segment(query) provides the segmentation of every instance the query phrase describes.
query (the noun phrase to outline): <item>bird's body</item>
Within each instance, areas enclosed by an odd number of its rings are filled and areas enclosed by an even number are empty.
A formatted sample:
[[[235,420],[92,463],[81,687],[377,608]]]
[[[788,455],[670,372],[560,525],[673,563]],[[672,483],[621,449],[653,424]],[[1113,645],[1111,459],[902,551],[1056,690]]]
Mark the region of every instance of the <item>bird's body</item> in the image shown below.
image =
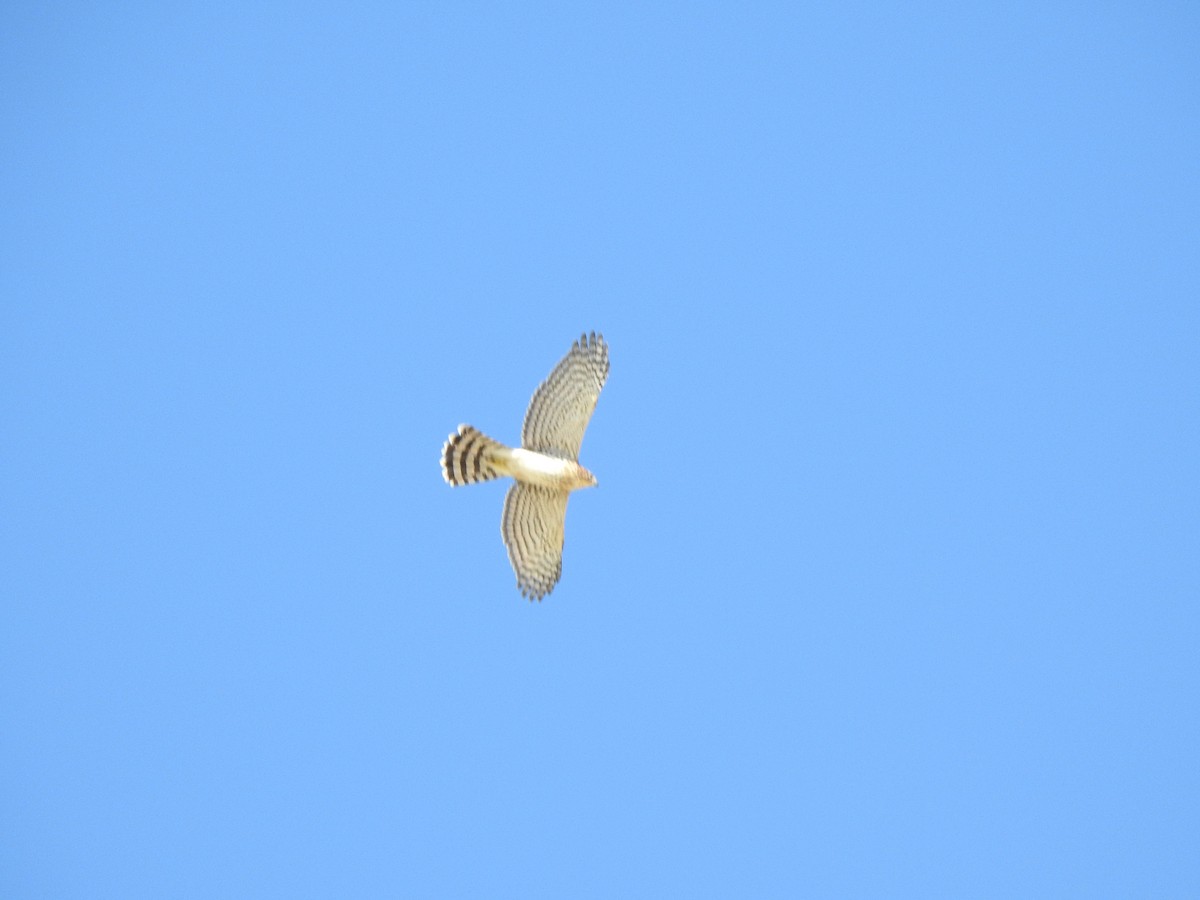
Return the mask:
[[[571,491],[586,487],[596,486],[597,482],[594,476],[585,468],[576,462],[521,448],[505,448],[507,452],[508,475],[520,482],[562,490]]]
[[[528,408],[522,432],[522,447],[512,448],[492,439],[468,425],[462,425],[443,445],[441,461],[444,479],[454,487],[507,476],[515,480],[506,497],[501,529],[520,592],[531,599],[540,599],[552,590],[560,577],[566,502],[571,491],[598,484],[594,476],[577,461],[580,444],[609,370],[607,346],[601,336],[594,334],[581,337],[535,392]]]

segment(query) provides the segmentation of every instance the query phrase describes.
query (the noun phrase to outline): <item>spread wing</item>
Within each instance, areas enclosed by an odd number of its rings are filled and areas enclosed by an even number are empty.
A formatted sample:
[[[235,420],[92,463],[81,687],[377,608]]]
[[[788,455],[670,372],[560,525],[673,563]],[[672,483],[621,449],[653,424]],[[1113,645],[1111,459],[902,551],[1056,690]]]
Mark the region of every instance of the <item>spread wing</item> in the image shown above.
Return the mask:
[[[539,600],[551,591],[560,578],[568,492],[516,481],[507,493],[502,518],[502,535],[520,592],[526,597]]]
[[[577,461],[582,439],[609,371],[608,347],[602,336],[592,333],[581,337],[534,393],[526,414],[522,431],[522,444],[524,448]]]

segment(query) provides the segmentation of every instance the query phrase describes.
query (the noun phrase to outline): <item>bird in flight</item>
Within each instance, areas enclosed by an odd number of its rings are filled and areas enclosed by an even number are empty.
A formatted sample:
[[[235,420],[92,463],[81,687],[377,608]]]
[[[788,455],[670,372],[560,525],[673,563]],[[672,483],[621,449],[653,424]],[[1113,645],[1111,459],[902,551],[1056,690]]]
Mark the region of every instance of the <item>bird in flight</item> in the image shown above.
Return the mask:
[[[443,445],[441,459],[443,477],[452,487],[505,477],[515,479],[505,498],[500,529],[521,594],[536,601],[550,593],[560,578],[566,508],[570,491],[598,484],[592,473],[578,463],[579,448],[609,372],[608,348],[601,334],[583,334],[534,393],[524,419],[520,447],[512,448],[490,438],[468,425],[461,425]]]

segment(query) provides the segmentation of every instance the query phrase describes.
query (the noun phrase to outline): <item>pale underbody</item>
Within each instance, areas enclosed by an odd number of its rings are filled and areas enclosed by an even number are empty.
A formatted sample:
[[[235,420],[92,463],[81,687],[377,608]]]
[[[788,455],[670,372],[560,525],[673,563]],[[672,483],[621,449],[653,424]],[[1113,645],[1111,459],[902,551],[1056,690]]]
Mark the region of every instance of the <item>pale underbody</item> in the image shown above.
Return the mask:
[[[587,469],[573,461],[521,448],[495,448],[489,456],[492,463],[502,474],[512,477],[520,482],[547,487],[562,491],[571,491],[586,487],[596,486],[597,480]]]

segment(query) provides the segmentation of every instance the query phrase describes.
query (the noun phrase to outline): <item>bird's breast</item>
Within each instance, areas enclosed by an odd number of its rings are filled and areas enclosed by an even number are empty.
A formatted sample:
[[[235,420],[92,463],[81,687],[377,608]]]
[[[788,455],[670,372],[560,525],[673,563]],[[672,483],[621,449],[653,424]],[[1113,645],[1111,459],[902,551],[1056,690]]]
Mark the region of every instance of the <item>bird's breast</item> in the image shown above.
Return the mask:
[[[510,451],[509,467],[513,478],[519,481],[569,491],[591,485],[593,482],[585,469],[576,462],[521,448],[515,448]]]

